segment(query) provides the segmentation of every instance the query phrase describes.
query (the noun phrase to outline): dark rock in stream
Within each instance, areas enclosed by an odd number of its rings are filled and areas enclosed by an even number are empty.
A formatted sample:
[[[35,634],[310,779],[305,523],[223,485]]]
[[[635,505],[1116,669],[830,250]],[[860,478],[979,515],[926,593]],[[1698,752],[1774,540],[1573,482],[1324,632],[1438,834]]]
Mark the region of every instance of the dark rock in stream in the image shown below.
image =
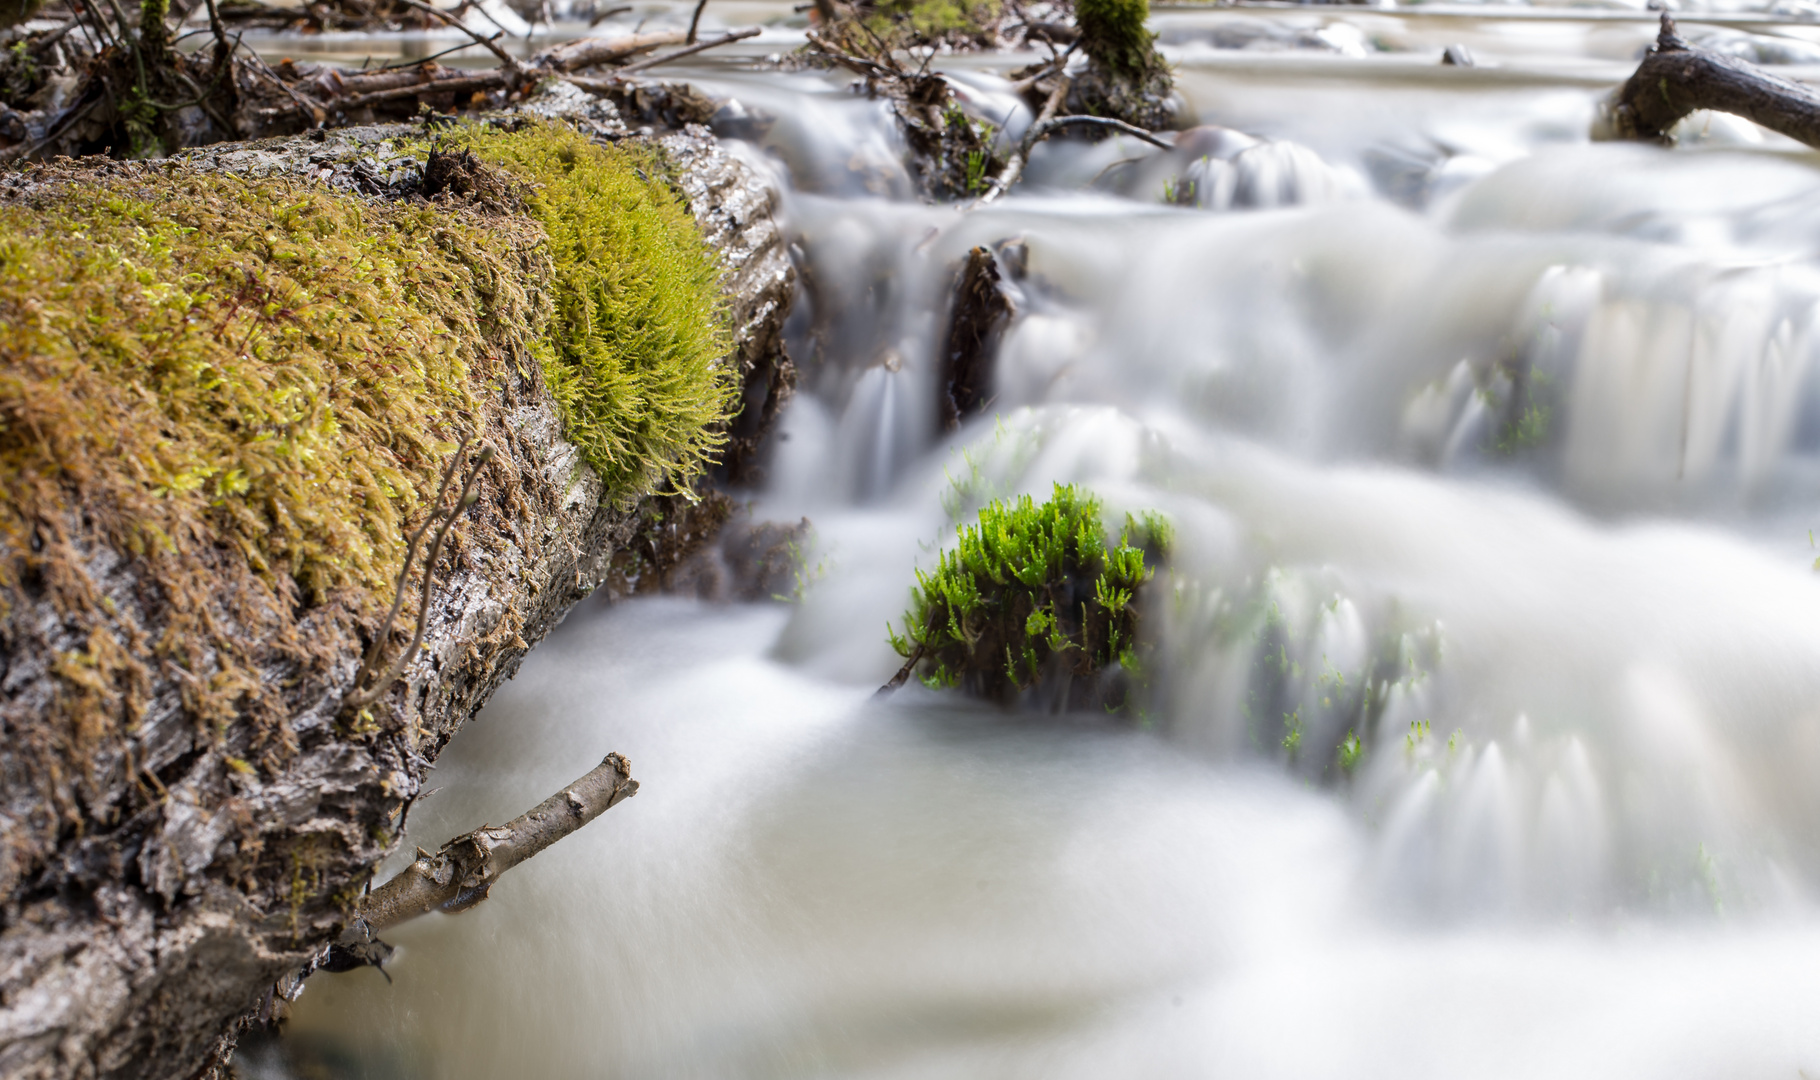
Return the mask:
[[[0,899],[0,1077],[193,1077],[221,1066],[241,1025],[282,1014],[289,976],[320,958],[367,875],[402,840],[402,819],[438,753],[577,601],[642,561],[664,569],[688,556],[666,544],[704,545],[725,516],[725,495],[702,500],[712,511],[692,529],[665,529],[672,500],[649,497],[628,508],[603,503],[603,483],[563,435],[554,400],[540,379],[509,387],[499,448],[523,488],[508,528],[477,534],[433,592],[424,647],[373,713],[372,730],[352,731],[338,713],[359,667],[361,642],[345,641],[327,666],[281,665],[260,672],[287,704],[296,749],[276,765],[246,767],[241,717],[229,717],[213,732],[199,728],[186,706],[185,672],[152,669],[142,689],[142,720],[119,737],[125,757],[98,764],[96,782],[113,805],[145,807],[128,817],[61,834],[54,855]],[[697,126],[657,139],[679,173],[679,186],[703,232],[724,261],[744,407],[729,435],[722,476],[751,476],[761,442],[795,381],[780,332],[796,280],[766,181]],[[415,197],[425,178],[399,141],[423,129],[394,124],[207,148],[184,160],[241,176],[292,176],[377,198]],[[11,624],[36,627],[39,643],[6,642],[0,730],[19,731],[57,688],[53,659],[82,646],[43,600]],[[161,618],[139,562],[77,535],[76,542],[107,599],[140,625],[156,628]],[[0,828],[31,815],[15,742],[0,744]],[[569,101],[585,128],[608,138],[629,135],[610,103]],[[438,181],[456,190],[475,181],[457,160]],[[165,168],[162,163],[111,163],[92,167],[120,171]],[[5,182],[13,197],[30,197],[17,173]],[[131,791],[154,784],[159,798],[133,800]],[[612,746],[575,747],[577,755],[597,757]]]
[[[943,358],[938,407],[943,430],[953,430],[967,417],[982,411],[989,400],[993,357],[1015,309],[1003,287],[997,258],[989,247],[973,247],[959,271]]]

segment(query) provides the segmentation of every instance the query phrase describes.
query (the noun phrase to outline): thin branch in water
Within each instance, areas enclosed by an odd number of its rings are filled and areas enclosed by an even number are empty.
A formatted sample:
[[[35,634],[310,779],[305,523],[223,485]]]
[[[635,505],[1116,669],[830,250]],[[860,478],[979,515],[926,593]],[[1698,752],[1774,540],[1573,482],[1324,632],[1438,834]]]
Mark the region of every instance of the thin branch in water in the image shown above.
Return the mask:
[[[717,39],[696,44],[660,57],[655,57],[626,66],[613,73],[617,77],[636,73],[677,59],[736,41],[754,37],[762,32],[762,28],[752,27],[744,30],[728,33]]]
[[[1118,119],[1083,115],[1072,115],[1053,118],[1033,126],[1032,131],[1026,135],[1026,141],[1033,144],[1062,127],[1073,125],[1103,126],[1134,137],[1165,150],[1174,149],[1173,145],[1157,137],[1153,132]]]
[[[484,37],[465,25],[465,23],[421,0],[398,0],[408,7],[432,15],[451,27],[460,30],[496,56],[508,70],[517,70],[520,62],[496,44],[496,39],[505,32],[503,27],[494,36]],[[481,14],[486,15],[485,11],[481,8]]]
[[[693,45],[697,42],[697,35],[700,20],[708,0],[698,0],[693,12],[684,44]]]
[[[1058,77],[1057,84],[1051,92],[1037,118],[988,189],[968,209],[976,209],[994,202],[1014,185],[1020,176],[1032,146],[1036,140],[1033,134],[1044,124],[1050,121],[1058,111],[1072,81],[1064,75]]]
[[[916,665],[924,655],[925,647],[924,643],[918,643],[917,647],[896,674],[874,694],[874,700],[888,697],[907,682]]]
[[[592,29],[607,18],[633,10],[632,5],[616,5],[595,13],[591,17],[588,25]]]
[[[376,72],[393,71],[427,64],[450,54],[462,51],[473,46],[465,43],[428,56],[406,60],[372,69]],[[363,67],[363,72],[367,70]]]

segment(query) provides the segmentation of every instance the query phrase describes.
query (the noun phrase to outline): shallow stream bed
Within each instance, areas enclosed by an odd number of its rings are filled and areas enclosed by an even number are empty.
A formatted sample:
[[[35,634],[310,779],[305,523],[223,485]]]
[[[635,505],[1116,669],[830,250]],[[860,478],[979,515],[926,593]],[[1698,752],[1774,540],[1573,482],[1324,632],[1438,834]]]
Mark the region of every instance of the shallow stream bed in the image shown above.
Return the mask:
[[[1218,137],[1169,164],[1136,142],[1045,143],[1015,195],[975,214],[915,202],[888,116],[823,73],[778,73],[732,57],[675,69],[731,105],[716,125],[779,179],[805,285],[790,332],[802,378],[755,502],[758,516],[815,526],[798,595],[768,605],[584,604],[446,752],[409,827],[419,845],[516,814],[615,749],[631,758],[641,794],[508,877],[477,910],[401,927],[390,971],[315,977],[284,1039],[241,1055],[248,1075],[378,1077],[1785,1077],[1820,1074],[1820,573],[1820,158],[1738,121],[1696,116],[1678,150],[1588,142],[1600,93],[1628,73],[1649,24],[1566,12],[1192,11],[1156,14],[1196,116],[1263,141]],[[1177,535],[1146,612],[1156,686],[1143,721],[1005,715],[914,686],[882,704],[871,693],[900,663],[885,641],[914,576],[986,498],[1047,491],[1057,481],[1089,486],[1113,512],[1159,510]],[[974,244],[999,245],[1017,301],[986,416],[938,431],[937,366],[955,265]],[[1026,122],[1000,76],[1027,57],[940,60],[1009,131]],[[1809,25],[1720,15],[1718,32],[1799,65]],[[1325,34],[1320,46],[1232,48],[1239,34]],[[1439,48],[1458,41],[1481,66],[1441,68]],[[744,57],[789,47],[786,19]],[[1349,733],[1366,747],[1349,769],[1334,752]],[[740,3],[709,7],[737,27]]]

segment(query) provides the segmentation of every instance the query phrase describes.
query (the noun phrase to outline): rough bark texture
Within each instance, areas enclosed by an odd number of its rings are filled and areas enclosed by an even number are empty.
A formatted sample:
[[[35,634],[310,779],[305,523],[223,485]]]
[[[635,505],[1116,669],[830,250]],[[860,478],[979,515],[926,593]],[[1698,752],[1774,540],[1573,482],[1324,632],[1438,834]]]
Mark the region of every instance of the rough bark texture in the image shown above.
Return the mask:
[[[1698,49],[1679,37],[1670,14],[1662,13],[1660,36],[1609,108],[1612,131],[1618,138],[1670,141],[1669,131],[1691,112],[1706,109],[1734,114],[1813,147],[1820,147],[1820,95],[1804,86],[1776,77],[1743,60]]]
[[[602,503],[602,484],[563,434],[553,403],[533,364],[523,367],[488,433],[520,488],[518,517],[471,529],[464,547],[440,570],[424,647],[373,713],[377,723],[357,732],[337,716],[363,651],[355,633],[320,624],[334,662],[311,667],[273,656],[262,676],[284,696],[297,749],[274,771],[237,767],[250,737],[237,718],[210,732],[186,712],[182,672],[154,670],[145,687],[144,721],[97,762],[102,798],[141,808],[122,819],[60,834],[54,854],[27,866],[0,894],[0,1077],[184,1077],[210,1069],[232,1045],[233,1028],[279,979],[300,969],[339,930],[372,868],[398,843],[400,818],[440,749],[574,604],[604,580],[616,555],[662,511],[657,499],[623,511]],[[794,277],[763,180],[696,128],[664,138],[695,217],[729,266],[728,291],[738,323],[735,363],[761,416],[739,422],[748,458],[791,383],[779,341]],[[371,196],[408,184],[417,165],[385,149],[404,129],[368,128],[203,150],[196,159],[240,175],[298,175]],[[0,731],[27,727],[56,686],[52,658],[80,646],[57,611],[29,604],[9,617],[12,636],[0,646]],[[162,617],[137,561],[96,543],[73,520],[69,531],[108,598],[151,636],[159,632]],[[0,740],[0,831],[31,816],[11,736]],[[586,102],[595,129],[623,128],[600,102]],[[129,170],[162,166],[116,163],[98,168]]]

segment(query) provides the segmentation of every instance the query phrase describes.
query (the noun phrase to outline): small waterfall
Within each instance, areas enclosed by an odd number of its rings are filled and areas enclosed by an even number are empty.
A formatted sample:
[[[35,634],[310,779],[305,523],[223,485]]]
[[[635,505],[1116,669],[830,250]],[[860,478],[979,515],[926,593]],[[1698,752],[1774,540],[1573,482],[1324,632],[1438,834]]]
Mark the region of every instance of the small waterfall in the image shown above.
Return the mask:
[[[1165,151],[1126,137],[1041,143],[1013,195],[977,212],[916,203],[889,115],[833,73],[699,66],[693,76],[726,104],[714,124],[788,187],[780,209],[804,283],[787,335],[799,375],[752,512],[811,526],[799,600],[760,611],[657,601],[575,615],[448,752],[411,836],[426,845],[541,796],[602,740],[629,755],[644,786],[637,800],[507,881],[474,914],[406,926],[392,988],[358,973],[305,995],[292,1041],[361,1049],[345,1075],[1020,1077],[1586,1077],[1820,1075],[1820,968],[1820,581],[1810,534],[1820,502],[1820,202],[1812,158],[1743,123],[1691,117],[1680,150],[1588,143],[1597,101],[1654,35],[1648,19],[1437,14],[1412,8],[1171,11],[1158,20],[1195,122]],[[1046,494],[1056,481],[1085,485],[1109,514],[1160,512],[1176,536],[1142,609],[1156,669],[1138,731],[1097,716],[1015,717],[915,685],[872,701],[902,660],[886,644],[915,579],[989,499]],[[972,247],[997,249],[1012,305],[982,414],[944,432],[935,405],[955,274]],[[946,56],[968,112],[1017,139],[1031,117],[1010,92],[1011,60]],[[1800,59],[1804,37],[1711,28],[1734,53]],[[1479,67],[1441,67],[1441,48],[1457,43]]]

